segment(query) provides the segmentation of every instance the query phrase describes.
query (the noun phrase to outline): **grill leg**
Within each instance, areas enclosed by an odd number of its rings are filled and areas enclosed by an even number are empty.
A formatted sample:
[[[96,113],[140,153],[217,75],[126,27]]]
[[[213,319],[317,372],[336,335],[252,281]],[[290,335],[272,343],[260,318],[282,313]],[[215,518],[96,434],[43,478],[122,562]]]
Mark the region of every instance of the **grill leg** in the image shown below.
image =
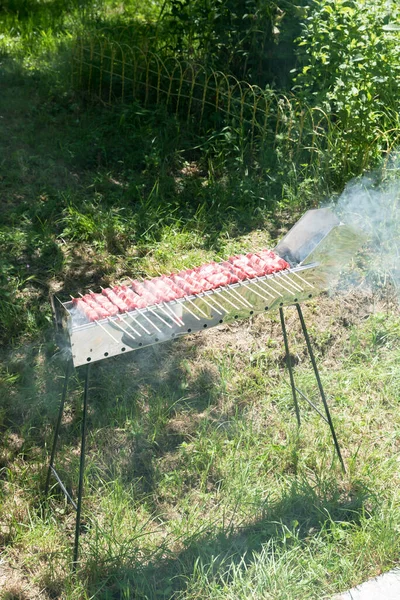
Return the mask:
[[[85,452],[86,432],[88,396],[89,378],[90,365],[88,364],[86,368],[86,374],[84,391],[82,424],[81,439],[80,465],[79,478],[76,521],[74,546],[73,561],[73,569],[75,572],[77,565],[79,548],[80,526],[82,501],[83,485],[85,462]]]
[[[58,416],[54,437],[50,461],[48,469],[45,487],[45,497],[49,496],[48,495],[50,484],[50,479],[54,462],[57,444],[63,413],[68,385],[69,378],[71,370],[72,363],[68,361],[65,372],[64,383],[60,406]]]
[[[301,308],[299,304],[296,304],[296,306],[300,321],[303,333],[307,346],[308,351],[318,386],[322,401],[324,405],[327,421],[329,425],[334,443],[336,451],[344,473],[346,473],[346,471],[335,431],[327,402],[323,388],[318,369],[311,344]]]
[[[292,366],[290,358],[289,346],[288,341],[287,333],[285,323],[283,308],[279,308],[282,331],[284,340],[285,350],[286,363],[288,368],[289,373],[290,381],[296,414],[298,426],[300,426],[300,415],[299,408],[296,391]]]

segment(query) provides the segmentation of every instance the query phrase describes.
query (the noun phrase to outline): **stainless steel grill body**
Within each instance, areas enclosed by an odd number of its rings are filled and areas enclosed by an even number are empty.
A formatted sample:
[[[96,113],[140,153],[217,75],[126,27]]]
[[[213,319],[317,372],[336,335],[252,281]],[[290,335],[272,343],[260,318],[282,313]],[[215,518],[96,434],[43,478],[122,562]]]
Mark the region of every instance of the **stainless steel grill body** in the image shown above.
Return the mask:
[[[73,311],[73,302],[60,302],[56,315],[58,321],[68,333],[75,367],[97,361],[199,331],[224,323],[271,311],[287,305],[299,303],[313,297],[329,287],[333,277],[360,245],[362,241],[358,233],[340,222],[334,214],[326,208],[307,212],[280,242],[275,249],[276,253],[289,262],[292,269],[226,286],[179,300],[153,306],[84,325],[76,325],[72,317]]]

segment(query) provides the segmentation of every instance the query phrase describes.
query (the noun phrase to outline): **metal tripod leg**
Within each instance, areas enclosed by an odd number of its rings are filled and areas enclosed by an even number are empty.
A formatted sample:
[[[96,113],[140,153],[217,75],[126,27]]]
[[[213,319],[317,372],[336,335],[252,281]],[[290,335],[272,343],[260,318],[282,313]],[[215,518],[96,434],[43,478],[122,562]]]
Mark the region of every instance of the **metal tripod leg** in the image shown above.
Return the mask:
[[[68,361],[65,373],[63,390],[61,400],[56,427],[54,435],[53,443],[50,461],[47,474],[45,489],[45,497],[49,496],[48,495],[50,484],[50,479],[54,466],[54,462],[57,444],[63,413],[66,396],[68,385],[68,383],[72,365],[71,361]]]
[[[303,333],[307,346],[308,351],[318,386],[322,401],[324,405],[327,421],[329,425],[336,450],[338,456],[344,473],[346,472],[344,462],[341,453],[327,402],[320,377],[317,365],[315,359],[310,340],[304,319],[300,305],[296,303],[296,306],[300,321]]]
[[[83,408],[82,423],[81,442],[80,461],[79,480],[76,521],[75,534],[73,561],[73,569],[75,572],[77,564],[79,548],[80,526],[82,501],[83,485],[85,462],[85,453],[86,431],[88,397],[89,377],[89,370],[90,365],[88,364],[86,368],[85,388],[84,389]]]
[[[289,373],[290,381],[294,403],[298,425],[300,427],[300,415],[299,408],[296,391],[292,366],[290,358],[289,347],[284,317],[284,313],[282,308],[279,308],[282,331],[284,340],[286,361]]]

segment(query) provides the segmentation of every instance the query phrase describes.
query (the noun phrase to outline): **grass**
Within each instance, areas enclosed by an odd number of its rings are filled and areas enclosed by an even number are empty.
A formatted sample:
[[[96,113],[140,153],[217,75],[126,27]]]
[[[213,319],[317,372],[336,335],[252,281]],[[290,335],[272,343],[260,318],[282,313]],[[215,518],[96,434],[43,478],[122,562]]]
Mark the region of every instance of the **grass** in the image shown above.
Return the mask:
[[[307,304],[305,311],[348,471],[342,475],[326,424],[304,404],[299,432],[285,371],[278,315],[236,323],[93,365],[91,380],[81,558],[76,578],[70,574],[75,514],[55,485],[48,506],[42,495],[62,384],[64,357],[53,338],[48,291],[64,296],[128,275],[152,275],[251,248],[272,245],[306,208],[314,205],[325,182],[302,182],[241,170],[224,159],[223,147],[202,138],[164,109],[150,110],[135,104],[110,108],[88,104],[66,87],[62,69],[68,58],[68,30],[58,25],[64,47],[59,60],[52,53],[53,33],[34,55],[33,36],[14,41],[2,55],[0,110],[0,334],[2,342],[0,372],[0,596],[11,599],[222,598],[289,599],[326,598],[398,564],[399,548],[399,319],[396,307],[364,292],[347,292]],[[76,496],[83,375],[78,369],[71,379],[56,465],[68,489]],[[315,384],[294,311],[287,310],[291,349],[299,386],[316,398]],[[364,273],[368,266],[362,257],[357,264]]]
[[[69,577],[74,514],[55,486],[49,512],[40,501],[45,477],[46,447],[50,443],[61,387],[62,361],[53,359],[50,346],[20,348],[8,362],[8,371],[2,374],[3,401],[5,440],[3,452],[2,535],[5,563],[17,569],[20,589],[26,581],[30,594],[41,588],[43,597],[88,598],[228,597],[233,598],[325,598],[396,564],[398,557],[399,498],[397,414],[399,379],[398,317],[379,312],[360,322],[360,308],[344,309],[342,300],[325,300],[306,309],[307,320],[313,319],[320,362],[348,472],[342,476],[326,425],[306,406],[302,406],[303,425],[297,434],[289,387],[283,369],[278,320],[257,318],[254,323],[229,327],[141,352],[129,359],[122,358],[97,365],[92,373],[82,550],[83,562],[76,581]],[[72,382],[56,466],[70,490],[76,490],[82,381],[78,371]],[[300,387],[313,395],[316,387],[293,314],[289,314],[292,352],[300,360],[296,370]],[[336,343],[325,344],[328,333]]]

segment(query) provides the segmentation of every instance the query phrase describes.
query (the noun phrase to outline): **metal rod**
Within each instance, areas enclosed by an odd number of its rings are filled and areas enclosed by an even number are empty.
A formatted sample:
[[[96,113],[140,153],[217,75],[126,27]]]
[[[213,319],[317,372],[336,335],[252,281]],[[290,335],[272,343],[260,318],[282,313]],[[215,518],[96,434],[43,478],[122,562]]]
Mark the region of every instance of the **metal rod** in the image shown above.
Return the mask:
[[[323,388],[310,340],[300,305],[297,302],[296,306],[300,321],[303,333],[307,346],[308,352],[310,357],[320,393],[324,406],[326,415],[329,425],[336,450],[337,453],[342,466],[343,472],[346,473],[345,467],[331,417],[329,409]]]
[[[119,317],[134,333],[140,337],[141,337],[142,334],[140,333],[124,319],[122,315],[119,315]],[[124,314],[128,314],[126,311]]]
[[[297,399],[296,390],[293,372],[290,356],[289,346],[286,328],[283,309],[281,307],[279,310],[282,330],[284,341],[285,348],[286,362],[288,368],[290,381],[296,414],[298,426],[301,425],[299,408]]]
[[[209,306],[221,315],[226,314],[227,310],[215,299],[212,292],[210,291],[206,291],[208,292],[203,292],[204,296],[200,296],[203,302]],[[213,301],[216,305],[220,307],[220,309],[224,311],[225,312],[221,313],[211,304],[205,299],[206,295],[208,299]]]
[[[146,334],[151,335],[151,333],[136,319],[133,315],[128,312],[125,312],[126,316],[131,318],[139,327],[141,327]],[[129,324],[128,326],[130,326]]]
[[[284,272],[279,272],[275,275],[280,278],[283,278],[286,284],[291,286],[295,291],[301,291],[299,292],[305,291],[299,285],[293,282],[290,278],[288,273],[287,272],[283,273]]]
[[[192,310],[188,308],[187,304],[185,302],[186,299],[185,298],[183,299],[177,299],[177,301],[183,308],[185,310],[190,314],[196,319],[200,321],[200,319]],[[189,300],[188,298],[187,301]]]
[[[222,314],[215,306],[205,299],[205,292],[202,293],[204,294],[198,297],[208,306],[218,314],[222,316],[223,316],[223,312]],[[225,312],[226,312],[222,306],[213,298],[213,301]]]
[[[170,328],[172,328],[172,326],[168,323],[150,307],[148,307],[147,310],[148,310],[161,321],[167,326]]]
[[[84,391],[82,423],[80,460],[79,479],[77,507],[74,548],[73,557],[73,571],[75,571],[77,566],[79,548],[80,526],[82,502],[83,484],[84,477],[85,459],[86,431],[88,398],[89,380],[90,364],[87,364],[86,369],[86,374]]]
[[[288,288],[278,281],[276,281],[278,275],[274,274],[273,273],[272,278],[275,279],[275,284],[278,285],[286,291],[291,294],[293,294],[293,289],[290,289]]]
[[[172,317],[176,323],[180,326],[184,326],[185,325],[182,319],[174,313],[170,306],[164,302],[163,304],[167,310],[171,313]]]
[[[116,339],[103,325],[96,320],[95,323],[107,333],[118,345],[120,343],[119,340]],[[108,319],[110,318],[109,316]]]
[[[259,282],[265,285],[274,292],[275,296],[279,296],[282,297],[283,295],[277,290],[268,283],[266,279],[262,279],[260,277],[258,280]],[[265,291],[263,287],[263,291]],[[274,297],[273,295],[272,297]]]
[[[309,282],[300,276],[297,272],[293,271],[292,270],[292,274],[296,277],[300,279],[300,280],[311,288],[315,289],[315,286],[313,285]]]
[[[240,310],[240,307],[239,307],[231,302],[228,298],[224,297],[224,301],[228,302],[235,310]],[[226,290],[223,290],[220,288],[216,289],[213,289],[214,293],[222,295]]]
[[[309,404],[321,417],[325,422],[329,424],[329,423],[326,417],[312,401],[299,389],[296,386],[296,390]]]
[[[254,294],[258,296],[264,300],[262,301],[269,302],[269,299],[262,295],[258,292],[250,287],[250,286],[243,282],[242,281],[242,285],[247,288]],[[274,298],[270,293],[265,290],[263,290],[264,292],[265,293],[269,295],[270,297],[274,299]]]
[[[111,319],[111,317],[108,317],[108,321],[114,325],[125,334],[131,337],[132,339],[136,341],[136,338],[130,333],[125,329],[119,325],[116,321]]]
[[[64,382],[60,405],[58,415],[54,436],[52,449],[50,461],[48,469],[45,487],[45,497],[49,496],[48,495],[50,482],[51,470],[53,468],[57,444],[62,419],[68,384],[71,368],[72,365],[70,360],[68,360],[65,371],[64,378]]]
[[[150,310],[147,308],[143,309],[137,309],[138,313],[142,315],[159,333],[161,333],[161,329],[156,325],[150,319],[145,313],[146,310]]]
[[[165,303],[161,303],[161,301],[157,306],[163,313],[167,318],[171,319],[171,315],[162,307],[165,306]],[[170,325],[166,324],[171,328],[172,328],[172,325]],[[175,318],[175,315],[174,316]]]
[[[60,487],[66,497],[72,505],[73,506],[75,510],[77,510],[77,506],[73,499],[67,490],[57,472],[52,465],[50,468]]]
[[[235,288],[233,288],[229,285],[227,285],[225,289],[234,297],[246,308],[251,307],[249,308],[253,308],[253,305],[245,299],[239,294]],[[234,294],[233,292],[235,292],[235,296]]]
[[[187,301],[193,305],[197,311],[201,313],[205,318],[208,318],[208,315],[199,307],[187,296],[185,298],[186,302]]]

